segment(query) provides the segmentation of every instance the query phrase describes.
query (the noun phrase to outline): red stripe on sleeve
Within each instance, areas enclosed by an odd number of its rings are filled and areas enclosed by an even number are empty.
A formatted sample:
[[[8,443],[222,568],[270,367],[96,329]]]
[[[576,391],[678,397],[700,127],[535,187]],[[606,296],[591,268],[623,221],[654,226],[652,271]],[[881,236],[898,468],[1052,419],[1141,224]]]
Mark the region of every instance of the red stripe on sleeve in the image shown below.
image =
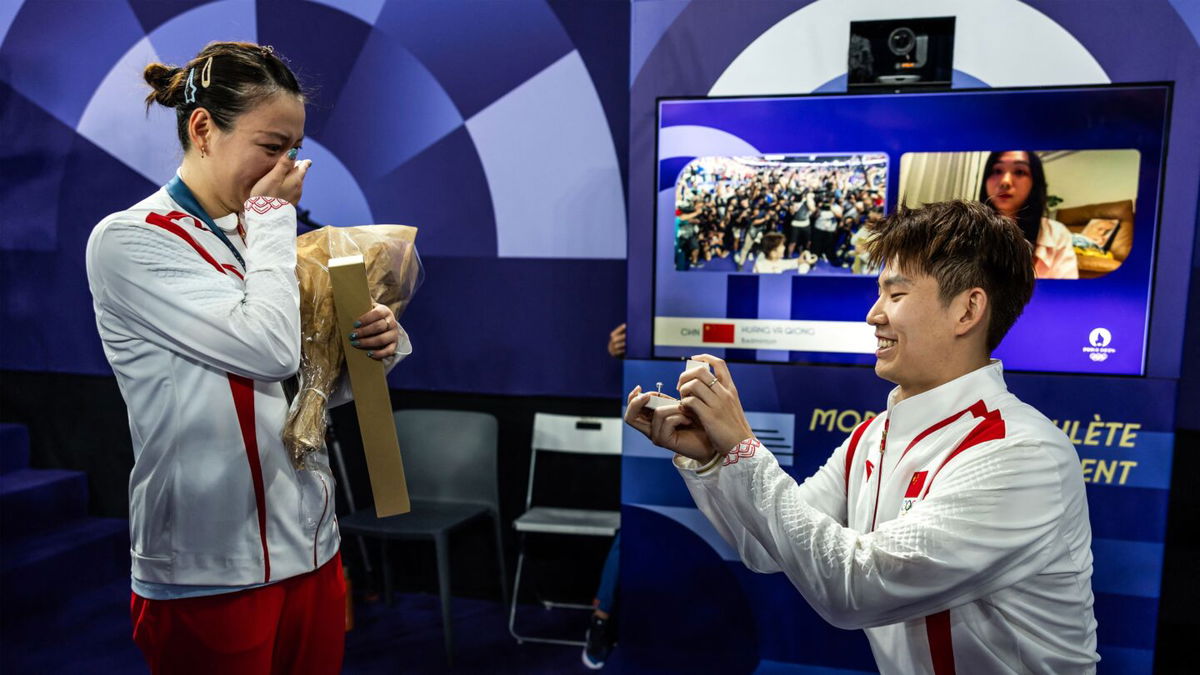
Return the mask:
[[[264,583],[270,582],[270,560],[267,541],[266,522],[266,508],[264,483],[256,435],[254,395],[253,380],[229,373],[228,377],[245,447],[253,484],[264,566]]]
[[[177,212],[171,212],[165,215],[152,212],[146,216],[146,222],[159,227],[180,237],[194,248],[202,257],[206,261],[222,274],[226,273],[225,269],[183,228],[172,220],[176,218],[190,217],[185,214]]]
[[[930,650],[934,675],[955,675],[955,666],[951,634],[950,614],[948,609],[926,617],[927,638]]]
[[[966,410],[981,420],[968,434],[959,445],[947,456],[933,473],[926,485],[926,494],[927,494],[940,470],[951,460],[962,452],[976,445],[989,441],[1004,438],[1006,434],[1006,426],[999,410],[989,410],[981,399]]]
[[[850,473],[857,447],[863,434],[869,426],[878,417],[872,417],[871,419],[861,422],[858,426],[852,433],[847,451],[845,462],[845,480],[847,497],[850,477]]]
[[[957,420],[966,413],[972,410],[972,408],[968,408],[942,420],[929,427],[916,436],[908,445],[902,453],[901,459],[916,445],[926,437]]]

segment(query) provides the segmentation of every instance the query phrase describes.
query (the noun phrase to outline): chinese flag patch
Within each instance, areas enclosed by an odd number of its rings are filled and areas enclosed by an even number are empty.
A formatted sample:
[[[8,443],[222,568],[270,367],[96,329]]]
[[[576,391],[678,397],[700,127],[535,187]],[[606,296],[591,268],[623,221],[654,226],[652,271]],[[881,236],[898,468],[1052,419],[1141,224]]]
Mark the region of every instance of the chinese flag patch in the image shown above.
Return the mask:
[[[923,487],[928,473],[928,471],[920,471],[914,473],[904,496],[907,499],[918,498]]]
[[[724,324],[704,323],[702,329],[702,342],[731,343],[735,341],[735,324]]]

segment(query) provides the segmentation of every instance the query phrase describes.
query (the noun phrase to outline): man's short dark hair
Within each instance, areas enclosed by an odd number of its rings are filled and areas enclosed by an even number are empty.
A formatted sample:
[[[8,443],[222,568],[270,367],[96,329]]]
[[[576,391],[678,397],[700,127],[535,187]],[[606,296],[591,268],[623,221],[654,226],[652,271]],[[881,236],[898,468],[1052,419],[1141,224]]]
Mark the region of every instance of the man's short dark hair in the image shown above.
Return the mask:
[[[921,208],[911,210],[902,204],[895,213],[885,218],[876,227],[877,235],[866,244],[870,257],[887,265],[894,265],[908,273],[929,275],[938,282],[940,300],[946,304],[963,291],[976,287],[982,288],[989,298],[990,312],[986,340],[989,353],[996,348],[1020,315],[1032,296],[1034,285],[1032,249],[1021,230],[1012,220],[998,214],[982,203],[954,200],[928,204]]]

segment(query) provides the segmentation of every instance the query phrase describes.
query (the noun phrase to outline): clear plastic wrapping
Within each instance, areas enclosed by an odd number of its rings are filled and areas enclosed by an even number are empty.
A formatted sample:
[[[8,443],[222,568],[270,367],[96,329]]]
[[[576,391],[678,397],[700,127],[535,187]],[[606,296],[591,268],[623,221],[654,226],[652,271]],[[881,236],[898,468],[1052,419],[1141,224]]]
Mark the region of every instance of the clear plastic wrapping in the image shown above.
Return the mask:
[[[329,259],[361,254],[364,259],[370,291],[375,301],[390,307],[398,320],[423,280],[423,269],[415,247],[416,227],[398,225],[369,225],[352,227],[324,227],[297,237],[297,272],[301,301],[301,366],[298,375],[298,391],[292,402],[282,438],[296,466],[302,466],[307,455],[323,448],[325,443],[327,403],[344,368],[344,353],[338,332],[328,265]]]

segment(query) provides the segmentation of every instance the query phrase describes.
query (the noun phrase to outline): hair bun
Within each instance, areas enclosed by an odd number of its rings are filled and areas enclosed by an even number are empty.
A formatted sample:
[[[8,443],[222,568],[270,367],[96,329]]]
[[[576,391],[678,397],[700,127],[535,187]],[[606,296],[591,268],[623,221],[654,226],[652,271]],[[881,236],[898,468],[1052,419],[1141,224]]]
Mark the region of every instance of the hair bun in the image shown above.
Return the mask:
[[[143,74],[144,80],[153,90],[146,98],[147,105],[156,102],[167,107],[174,107],[178,105],[184,70],[181,68],[169,66],[161,63],[151,63],[145,67]]]

